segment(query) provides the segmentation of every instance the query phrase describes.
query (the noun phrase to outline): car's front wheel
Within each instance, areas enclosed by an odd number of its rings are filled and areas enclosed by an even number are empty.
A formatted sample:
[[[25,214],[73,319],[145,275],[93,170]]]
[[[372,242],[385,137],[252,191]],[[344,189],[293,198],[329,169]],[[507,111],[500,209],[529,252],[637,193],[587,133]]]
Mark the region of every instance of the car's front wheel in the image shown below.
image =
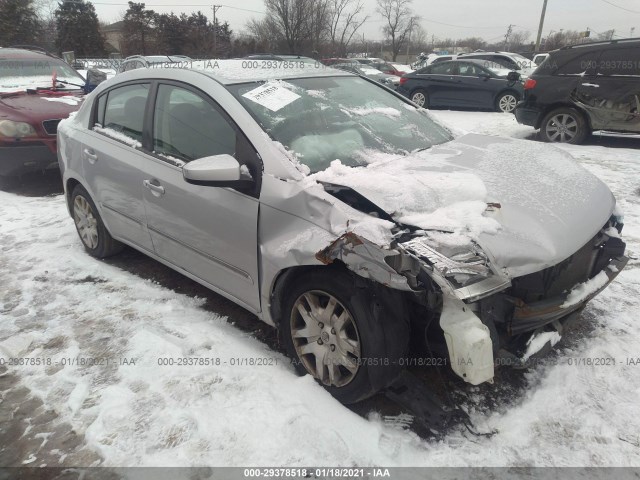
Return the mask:
[[[123,245],[119,242],[113,239],[106,228],[91,197],[83,186],[78,184],[73,190],[71,198],[72,216],[79,236],[87,252],[91,255],[97,258],[104,258],[118,253],[123,249]]]
[[[515,109],[518,102],[519,98],[516,93],[510,92],[504,92],[500,94],[496,100],[496,109],[500,112],[508,113],[512,113]]]
[[[342,403],[352,403],[365,399],[391,383],[402,369],[402,356],[406,353],[409,337],[409,327],[402,303],[394,293],[384,293],[383,288],[361,279],[356,279],[354,275],[334,268],[328,268],[323,270],[313,271],[299,278],[288,290],[280,322],[281,338],[298,371],[302,374],[307,373],[311,375]]]
[[[421,89],[416,89],[411,95],[411,100],[419,106],[425,108],[429,108],[429,103],[428,94],[425,90]]]
[[[583,115],[573,108],[566,107],[554,110],[547,114],[544,118],[541,125],[541,134],[544,141],[552,142],[578,144],[583,142],[590,132],[586,121]]]

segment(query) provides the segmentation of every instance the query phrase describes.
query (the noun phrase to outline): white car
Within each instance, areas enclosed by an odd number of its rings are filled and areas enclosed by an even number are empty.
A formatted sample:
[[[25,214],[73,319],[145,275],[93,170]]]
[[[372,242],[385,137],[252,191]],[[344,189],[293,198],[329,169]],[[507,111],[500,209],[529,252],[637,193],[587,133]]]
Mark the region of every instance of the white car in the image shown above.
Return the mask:
[[[521,78],[525,79],[529,77],[538,66],[531,60],[517,53],[505,52],[471,52],[473,53],[461,54],[459,55],[459,59],[464,59],[485,60],[487,68],[502,68],[516,71],[521,74]]]
[[[281,341],[301,373],[308,373],[337,398],[347,403],[367,398],[392,383],[407,364],[410,339],[431,345],[463,380],[476,385],[493,381],[497,359],[527,360],[544,345],[553,345],[588,301],[613,280],[626,264],[621,215],[607,185],[552,146],[529,141],[470,134],[454,139],[450,131],[409,100],[370,79],[334,69],[246,69],[241,61],[220,61],[210,70],[135,68],[98,85],[74,117],[59,123],[58,149],[68,208],[86,252],[100,258],[118,253],[126,243],[230,299],[279,329]]]

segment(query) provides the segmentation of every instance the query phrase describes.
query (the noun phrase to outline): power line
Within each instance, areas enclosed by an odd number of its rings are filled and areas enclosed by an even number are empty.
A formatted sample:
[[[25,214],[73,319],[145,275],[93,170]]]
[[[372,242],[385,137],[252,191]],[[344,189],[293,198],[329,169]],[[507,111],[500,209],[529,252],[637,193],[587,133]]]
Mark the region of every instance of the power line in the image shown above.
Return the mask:
[[[628,8],[617,5],[607,0],[600,0],[603,2],[612,6],[623,10],[628,12],[640,14],[640,11],[628,9]]]
[[[503,28],[503,26],[486,27],[476,26],[465,26],[446,23],[433,20],[430,20],[425,18],[421,18],[420,20],[441,25],[459,28],[476,29],[494,29]]]
[[[149,4],[145,3],[145,6],[152,7],[211,7],[211,4]],[[231,9],[261,14],[265,14],[267,12],[248,9],[237,7],[221,4],[219,6]],[[109,2],[90,2],[96,5],[119,6],[127,6],[129,3]]]

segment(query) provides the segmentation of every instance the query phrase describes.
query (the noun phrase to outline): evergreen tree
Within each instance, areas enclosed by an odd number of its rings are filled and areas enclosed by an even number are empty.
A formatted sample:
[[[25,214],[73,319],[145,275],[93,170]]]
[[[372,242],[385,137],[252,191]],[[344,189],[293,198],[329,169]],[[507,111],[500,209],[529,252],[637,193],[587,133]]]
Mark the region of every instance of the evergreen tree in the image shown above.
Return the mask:
[[[38,42],[38,35],[40,30],[40,26],[37,15],[34,9],[32,0],[0,0],[0,45],[7,47],[16,44],[34,44]]]
[[[136,54],[147,55],[154,51],[156,42],[155,35],[155,24],[157,17],[156,13],[152,10],[145,10],[145,3],[136,3],[129,1],[128,3],[129,7],[125,13],[122,36],[123,53],[127,55],[134,55]]]
[[[56,46],[60,51],[74,51],[77,57],[84,57],[101,56],[105,54],[105,41],[100,32],[98,18],[92,3],[81,0],[75,0],[73,1],[65,1],[59,5],[55,13],[57,31]]]
[[[168,55],[173,55],[186,54],[185,45],[189,27],[187,15],[183,14],[179,17],[173,13],[167,14],[163,14],[157,15],[155,22],[157,33],[157,49],[158,53],[162,53]]]

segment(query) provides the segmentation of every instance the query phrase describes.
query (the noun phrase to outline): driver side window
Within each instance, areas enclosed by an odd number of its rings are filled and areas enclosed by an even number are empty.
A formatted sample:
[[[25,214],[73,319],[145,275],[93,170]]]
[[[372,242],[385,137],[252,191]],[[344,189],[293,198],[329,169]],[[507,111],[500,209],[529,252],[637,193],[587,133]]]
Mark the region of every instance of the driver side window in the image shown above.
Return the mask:
[[[186,162],[196,159],[214,155],[227,154],[235,156],[236,152],[236,133],[234,129],[214,106],[203,97],[189,90],[171,85],[159,85],[155,107],[153,129],[153,143],[155,152],[166,157],[174,157]]]

